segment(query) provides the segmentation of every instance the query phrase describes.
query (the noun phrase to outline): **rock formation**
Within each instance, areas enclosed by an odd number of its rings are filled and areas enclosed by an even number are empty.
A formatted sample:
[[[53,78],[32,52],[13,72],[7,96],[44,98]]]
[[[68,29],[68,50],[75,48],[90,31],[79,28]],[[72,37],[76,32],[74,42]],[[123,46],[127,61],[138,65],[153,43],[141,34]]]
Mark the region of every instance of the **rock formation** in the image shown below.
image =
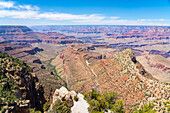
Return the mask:
[[[66,101],[71,107],[71,112],[74,113],[88,113],[88,109],[89,105],[85,99],[84,101],[84,96],[81,94],[80,93],[78,94],[74,91],[69,91],[64,87],[59,88],[61,89],[56,89],[54,94],[53,97],[53,101],[49,110],[49,112],[54,112],[54,110],[52,108],[56,105],[54,104],[58,99],[62,101]],[[78,100],[73,99],[75,98],[76,96]]]
[[[58,99],[62,100],[66,100],[70,105],[71,106],[75,105],[74,104],[73,102],[74,96],[77,96],[76,92],[74,91],[69,92],[65,87],[61,87],[60,89],[56,89],[54,94],[53,97],[53,103]]]
[[[38,82],[38,78],[37,78],[36,74],[31,72],[31,68],[25,63],[14,58],[6,55],[0,54],[0,69],[1,81],[0,83],[1,97],[0,99],[2,103],[1,104],[1,109],[7,109],[5,110],[9,112],[20,113],[24,113],[28,112],[29,108],[35,108],[42,111],[43,105],[45,103],[44,92],[42,85]],[[12,84],[14,85],[9,85]],[[7,106],[8,104],[8,108]]]
[[[125,102],[127,109],[131,106],[139,106],[141,102],[142,103],[144,102],[148,102],[148,99],[152,98],[159,99],[167,100],[169,97],[169,86],[165,85],[166,84],[161,83],[145,70],[141,64],[137,61],[135,56],[132,50],[131,49],[127,49],[121,52],[117,52],[112,58],[108,59],[101,59],[94,56],[100,56],[100,54],[93,53],[83,49],[82,48],[80,52],[80,49],[75,47],[70,47],[61,53],[54,61],[58,61],[60,62],[56,63],[56,69],[61,73],[59,74],[67,83],[67,87],[72,90],[83,93],[91,90],[92,87],[97,87],[97,90],[101,92],[111,92],[113,91],[119,94],[121,99]]]
[[[36,38],[28,35],[26,34],[29,33],[33,32],[32,30],[25,26],[0,26],[0,34],[4,40],[8,40],[10,42],[22,44],[31,43],[35,43],[39,42]]]

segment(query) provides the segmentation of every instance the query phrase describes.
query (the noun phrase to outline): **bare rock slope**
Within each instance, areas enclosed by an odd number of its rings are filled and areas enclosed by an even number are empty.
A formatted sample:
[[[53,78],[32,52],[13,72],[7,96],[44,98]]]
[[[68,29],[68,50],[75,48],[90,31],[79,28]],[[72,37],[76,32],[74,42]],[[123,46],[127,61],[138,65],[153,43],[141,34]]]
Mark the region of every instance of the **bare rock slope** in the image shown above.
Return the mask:
[[[159,81],[164,82],[170,83],[170,60],[167,58],[165,58],[160,55],[151,55],[145,54],[141,56],[139,56],[137,57],[138,61],[142,64],[147,71],[153,75],[151,76],[153,76],[159,80]]]

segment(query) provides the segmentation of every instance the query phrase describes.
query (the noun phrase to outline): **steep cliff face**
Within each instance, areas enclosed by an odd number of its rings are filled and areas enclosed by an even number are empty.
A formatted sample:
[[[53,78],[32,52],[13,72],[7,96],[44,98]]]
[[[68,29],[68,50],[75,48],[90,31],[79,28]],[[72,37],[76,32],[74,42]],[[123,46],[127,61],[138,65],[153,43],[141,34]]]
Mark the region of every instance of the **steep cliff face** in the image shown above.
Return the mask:
[[[136,59],[135,55],[131,49],[127,49],[121,52],[118,52],[114,54],[113,58],[107,59],[102,59],[95,56],[100,56],[100,54],[93,53],[86,50],[81,49],[73,47],[70,47],[61,53],[54,61],[59,61],[56,68],[60,73],[59,74],[67,83],[68,88],[80,92],[85,92],[89,91],[93,88],[91,87],[95,87],[101,92],[111,92],[113,91],[119,94],[121,99],[125,102],[127,108],[131,106],[137,106],[141,103],[144,102],[148,102],[148,100],[153,100],[150,98],[159,99],[168,99],[170,94],[168,88],[165,84],[161,83],[150,75]]]
[[[25,26],[0,26],[0,33],[1,33],[5,34],[9,32],[11,33],[15,32],[14,33],[18,32],[19,33],[24,32],[28,32],[32,31],[32,30]]]
[[[33,31],[27,27],[25,26],[0,26],[0,36],[1,36],[3,40],[0,41],[7,40],[10,42],[22,44],[31,43],[35,43],[39,42],[36,38],[31,36],[27,35],[29,33],[33,33]]]
[[[147,71],[152,74],[152,76],[158,79],[159,81],[164,82],[170,83],[170,60],[167,60],[169,59],[163,57],[160,55],[150,55],[146,53],[147,54],[142,55],[144,56],[139,56],[137,57],[138,61],[142,64]]]
[[[1,110],[10,112],[19,113],[24,113],[28,112],[29,108],[35,108],[38,110],[42,110],[43,106],[44,102],[45,104],[44,91],[42,86],[38,81],[38,79],[35,74],[31,72],[31,68],[25,63],[14,58],[6,55],[0,54],[0,74],[1,78],[0,83],[0,96],[1,106]]]

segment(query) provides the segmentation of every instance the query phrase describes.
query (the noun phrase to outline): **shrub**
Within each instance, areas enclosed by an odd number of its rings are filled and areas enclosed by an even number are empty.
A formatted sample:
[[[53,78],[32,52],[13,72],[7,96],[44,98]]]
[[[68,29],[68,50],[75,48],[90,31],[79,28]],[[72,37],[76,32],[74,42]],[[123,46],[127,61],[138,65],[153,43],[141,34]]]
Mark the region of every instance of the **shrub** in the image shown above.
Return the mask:
[[[89,112],[94,113],[102,113],[107,112],[108,108],[109,109],[114,112],[125,113],[125,110],[123,106],[123,101],[119,100],[117,102],[117,96],[118,96],[117,94],[112,92],[108,93],[109,92],[104,92],[102,95],[98,92],[95,90],[91,92],[89,92],[84,94],[85,97],[84,97],[88,102],[90,106],[89,109],[88,107]]]
[[[46,111],[48,110],[50,106],[49,102],[46,102],[43,106],[43,110]]]
[[[139,110],[136,108],[134,108],[133,113],[155,113],[157,112],[153,110],[154,106],[154,104],[152,103],[148,103],[150,104],[145,104],[141,105],[141,108],[140,106]]]
[[[5,55],[4,54],[0,54],[0,58],[5,58]]]
[[[166,101],[168,102],[164,102],[165,107],[166,107],[168,112],[170,112],[170,101]]]
[[[67,104],[69,103],[65,101],[61,101],[60,99],[57,99],[54,104],[52,108],[54,113],[71,113],[71,107]]]
[[[118,100],[118,102],[117,100],[115,104],[111,104],[111,106],[110,110],[116,113],[125,113],[125,110],[123,106],[123,101],[122,100]]]
[[[29,111],[29,113],[41,113],[41,111],[36,111],[35,108],[30,108]]]
[[[1,113],[5,113],[6,109],[6,108],[3,107],[1,110]]]
[[[77,102],[78,101],[78,97],[76,96],[74,96],[74,100]]]

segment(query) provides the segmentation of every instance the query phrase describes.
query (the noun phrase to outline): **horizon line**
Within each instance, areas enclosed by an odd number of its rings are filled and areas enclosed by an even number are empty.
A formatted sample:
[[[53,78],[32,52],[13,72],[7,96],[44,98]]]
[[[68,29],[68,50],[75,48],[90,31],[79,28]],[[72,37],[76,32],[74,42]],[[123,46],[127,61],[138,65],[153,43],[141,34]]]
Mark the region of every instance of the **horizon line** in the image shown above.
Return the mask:
[[[68,25],[70,24],[65,25],[67,24],[60,25],[56,25],[58,24],[54,25],[50,24],[52,25],[44,25],[46,24],[42,25],[26,25],[12,24],[14,25],[10,24],[11,25],[5,24],[7,25],[3,24],[5,25],[0,25],[1,26],[25,26],[29,27],[40,26],[141,26],[154,27],[170,27],[170,25],[93,25],[91,24],[87,25],[89,24],[85,25],[81,24],[83,25],[73,25],[75,24],[71,25],[72,24]]]

